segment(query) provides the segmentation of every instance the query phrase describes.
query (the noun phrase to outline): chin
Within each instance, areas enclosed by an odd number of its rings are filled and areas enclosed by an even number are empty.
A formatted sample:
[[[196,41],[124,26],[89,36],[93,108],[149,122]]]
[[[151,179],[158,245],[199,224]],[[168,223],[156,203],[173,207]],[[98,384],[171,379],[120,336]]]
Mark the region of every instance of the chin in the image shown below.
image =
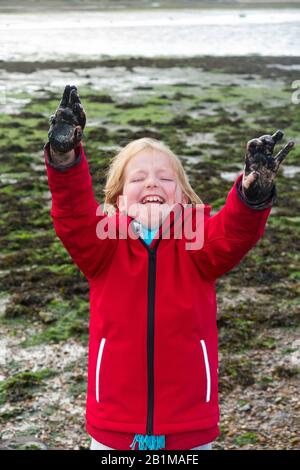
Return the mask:
[[[149,229],[153,229],[159,227],[165,218],[171,211],[172,207],[165,203],[166,204],[148,204],[150,205],[137,204],[134,209],[134,210],[129,212],[129,215],[132,215],[136,220],[149,228]]]

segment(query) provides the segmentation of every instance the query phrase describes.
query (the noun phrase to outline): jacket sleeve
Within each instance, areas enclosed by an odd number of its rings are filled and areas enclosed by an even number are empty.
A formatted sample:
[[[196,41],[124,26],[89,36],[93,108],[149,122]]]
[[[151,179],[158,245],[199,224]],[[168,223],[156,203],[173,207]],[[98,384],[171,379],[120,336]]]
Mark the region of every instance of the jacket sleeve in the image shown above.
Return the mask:
[[[92,181],[87,161],[81,144],[76,160],[76,164],[65,168],[56,168],[49,160],[49,142],[45,147],[44,154],[49,186],[52,196],[52,206],[50,212],[56,233],[69,253],[73,260],[89,281],[93,279],[106,262],[110,259],[116,247],[117,240],[108,238],[104,239],[99,239],[96,232],[97,224],[108,215],[103,213],[94,197],[92,186]]]
[[[254,208],[248,205],[246,201],[241,197],[240,190],[242,175],[240,175],[233,186],[228,195],[224,206],[218,213],[211,217],[208,215],[204,220],[204,239],[202,248],[196,251],[190,251],[191,255],[202,273],[208,280],[213,281],[235,267],[262,236],[264,232],[267,219],[270,213],[272,203],[276,195],[270,195],[270,200],[265,204],[258,208]]]

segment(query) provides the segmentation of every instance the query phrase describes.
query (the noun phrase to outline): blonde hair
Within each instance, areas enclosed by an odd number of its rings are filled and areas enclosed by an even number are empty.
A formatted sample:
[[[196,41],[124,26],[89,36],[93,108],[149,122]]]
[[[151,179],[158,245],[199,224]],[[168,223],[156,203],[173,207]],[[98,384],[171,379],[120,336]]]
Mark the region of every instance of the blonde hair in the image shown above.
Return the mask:
[[[138,139],[132,141],[123,148],[121,150],[112,160],[106,174],[106,183],[104,189],[105,196],[104,207],[104,211],[113,213],[116,209],[118,196],[122,194],[124,185],[124,171],[127,164],[134,155],[146,148],[156,149],[170,156],[175,170],[176,175],[180,184],[183,194],[187,196],[189,204],[202,204],[201,200],[192,188],[188,180],[187,176],[180,160],[172,151],[172,150],[161,141],[151,138],[146,137]]]

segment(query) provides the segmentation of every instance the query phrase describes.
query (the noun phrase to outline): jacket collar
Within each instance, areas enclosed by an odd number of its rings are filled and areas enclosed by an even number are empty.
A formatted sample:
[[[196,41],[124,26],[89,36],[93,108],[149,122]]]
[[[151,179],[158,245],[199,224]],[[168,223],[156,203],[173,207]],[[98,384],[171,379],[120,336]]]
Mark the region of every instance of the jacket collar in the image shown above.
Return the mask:
[[[156,243],[155,240],[162,238],[172,238],[172,236],[175,232],[176,228],[182,225],[181,215],[183,210],[183,205],[180,203],[176,203],[173,208],[168,217],[165,218],[163,222],[159,227],[157,232],[150,246],[152,247]],[[140,236],[141,224],[132,217],[128,215],[121,213],[117,207],[116,212],[117,223],[120,235],[126,237],[128,233],[130,238],[136,238],[136,239]],[[184,212],[184,217],[188,216],[191,212],[191,208],[190,210]]]
[[[156,240],[163,238],[180,238],[182,235],[182,229],[183,223],[187,223],[193,216],[198,208],[192,205],[184,206],[180,203],[176,203],[173,208],[170,214],[159,227],[155,236],[151,243],[150,248],[153,248],[156,244]],[[138,239],[140,235],[139,223],[132,217],[126,214],[121,213],[117,207],[115,216],[116,216],[117,231],[120,235],[120,238],[127,238]],[[200,210],[204,210],[204,218],[210,218],[211,206],[202,204]],[[179,236],[175,237],[178,232]]]

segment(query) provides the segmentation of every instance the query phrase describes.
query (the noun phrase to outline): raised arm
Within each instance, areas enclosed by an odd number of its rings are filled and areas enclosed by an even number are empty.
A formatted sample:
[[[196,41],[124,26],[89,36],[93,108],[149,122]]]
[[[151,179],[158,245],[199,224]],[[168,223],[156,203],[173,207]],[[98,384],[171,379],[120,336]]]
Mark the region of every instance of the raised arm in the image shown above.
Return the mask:
[[[48,182],[52,197],[51,215],[56,233],[79,268],[89,280],[93,279],[109,261],[116,247],[117,240],[111,239],[100,240],[97,236],[96,231],[97,224],[108,215],[100,211],[93,193],[91,176],[81,141],[86,120],[84,111],[79,99],[76,87],[67,86],[65,90],[60,104],[54,116],[50,118],[51,126],[48,134],[49,140],[45,147],[45,160],[48,178]]]
[[[275,145],[284,136],[280,130],[273,135],[266,135],[248,142],[245,158],[245,165],[243,173],[239,176],[228,195],[225,205],[214,217],[207,217],[204,224],[204,243],[203,248],[197,251],[190,251],[192,257],[205,277],[213,281],[237,265],[250,249],[254,246],[264,233],[266,222],[276,195],[274,179],[282,162],[295,143],[289,142],[274,158],[273,153]]]

